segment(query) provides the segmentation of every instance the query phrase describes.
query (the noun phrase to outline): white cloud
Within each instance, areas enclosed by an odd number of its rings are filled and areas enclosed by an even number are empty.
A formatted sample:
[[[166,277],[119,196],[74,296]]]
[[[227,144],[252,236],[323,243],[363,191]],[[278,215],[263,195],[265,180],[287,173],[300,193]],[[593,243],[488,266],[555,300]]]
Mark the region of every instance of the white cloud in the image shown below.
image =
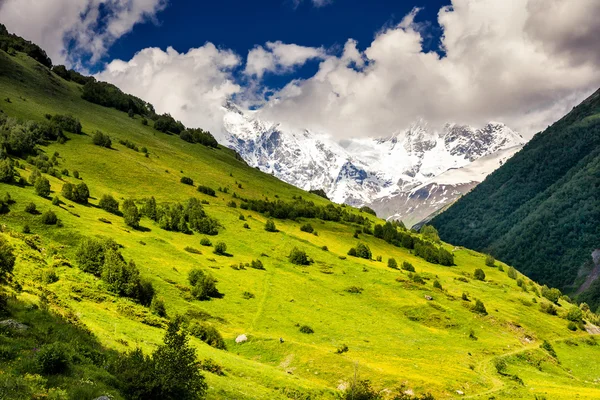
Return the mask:
[[[166,6],[168,0],[7,0],[0,2],[0,20],[7,26],[8,30],[28,39],[44,48],[55,63],[76,64],[81,56],[89,56],[93,62],[99,60],[116,40],[133,29],[135,24],[154,18],[155,14]],[[66,47],[70,46],[68,54]]]
[[[424,118],[432,124],[442,124],[450,121],[477,125],[493,120],[502,121],[525,134],[532,134],[556,120],[600,85],[600,58],[597,47],[600,27],[600,3],[595,0],[536,0],[518,1],[490,0],[454,0],[452,6],[440,10],[438,19],[443,31],[442,45],[446,53],[445,57],[423,52],[421,27],[414,24],[414,11],[399,24],[380,32],[366,50],[360,54],[352,40],[345,44],[343,56],[324,59],[316,75],[310,79],[292,82],[278,93],[261,111],[266,117],[300,127],[324,130],[340,137],[353,136],[383,136],[404,128],[418,118]],[[367,59],[364,68],[350,61]]]
[[[310,0],[313,6],[318,8],[326,6],[333,3],[333,0]],[[298,7],[304,0],[292,0],[294,5],[294,7]]]
[[[126,92],[133,94],[153,104],[159,113],[169,112],[174,118],[181,120],[186,126],[206,128],[218,136],[222,126],[222,114],[220,108],[224,101],[240,91],[241,87],[232,78],[231,71],[241,63],[239,57],[231,51],[218,49],[210,42],[201,47],[192,49],[185,53],[179,53],[172,48],[163,51],[157,48],[147,48],[138,53],[128,62],[118,60],[112,61],[96,78],[113,83]]]
[[[325,50],[322,48],[317,48],[301,46],[294,44],[285,44],[280,41],[275,42],[267,42],[266,47],[258,46],[249,51],[244,72],[247,76],[254,76],[260,79],[266,71],[281,74],[291,72],[294,68],[302,65],[312,59],[323,59],[327,57]]]

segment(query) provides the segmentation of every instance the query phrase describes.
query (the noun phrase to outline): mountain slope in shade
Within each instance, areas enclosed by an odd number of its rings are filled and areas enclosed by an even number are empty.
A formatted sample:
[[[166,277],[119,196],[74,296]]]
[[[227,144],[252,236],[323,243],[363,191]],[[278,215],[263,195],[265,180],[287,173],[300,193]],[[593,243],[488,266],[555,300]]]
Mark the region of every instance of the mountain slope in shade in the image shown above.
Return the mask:
[[[591,255],[599,246],[600,224],[600,89],[563,118],[535,137],[518,153],[473,190],[432,221],[439,231],[442,238],[464,246],[486,251],[528,273],[531,277],[549,285],[568,290],[574,290],[584,282],[593,267]],[[590,290],[593,286],[599,295],[593,299],[596,306],[600,305],[600,285],[590,285]]]
[[[448,124],[439,132],[431,129],[425,121],[416,122],[409,128],[382,139],[361,138],[336,141],[325,133],[294,129],[283,124],[262,120],[259,111],[244,111],[232,103],[226,103],[224,107],[224,128],[228,135],[224,139],[226,144],[237,151],[247,163],[305,190],[322,188],[333,201],[357,206],[387,204],[379,208],[379,216],[405,218],[407,209],[397,201],[388,202],[384,199],[405,196],[449,170],[462,168],[483,157],[521,145],[525,142],[521,136],[503,124],[492,122],[479,129],[462,125]],[[467,177],[455,188],[449,189],[461,195],[472,187],[472,182],[478,182],[482,179],[477,174],[473,177]],[[456,197],[449,196],[446,201],[453,201]],[[486,175],[493,169],[486,169]],[[441,207],[446,203],[438,203]]]

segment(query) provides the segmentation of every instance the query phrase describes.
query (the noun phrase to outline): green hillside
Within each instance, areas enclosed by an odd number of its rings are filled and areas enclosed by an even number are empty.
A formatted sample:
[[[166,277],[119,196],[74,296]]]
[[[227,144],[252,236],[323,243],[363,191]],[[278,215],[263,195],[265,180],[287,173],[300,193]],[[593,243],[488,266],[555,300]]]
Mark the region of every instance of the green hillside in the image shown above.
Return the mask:
[[[545,131],[536,135],[524,148],[471,192],[459,200],[445,212],[433,219],[432,224],[436,226],[445,240],[482,251],[486,251],[511,264],[535,280],[570,292],[579,287],[591,271],[592,263],[592,252],[599,247],[600,227],[600,125],[600,91],[598,91]],[[600,306],[600,287],[598,293],[592,307]]]
[[[420,399],[476,398],[489,399],[591,399],[600,397],[600,345],[585,331],[599,322],[596,315],[548,292],[542,297],[542,287],[503,263],[486,265],[486,255],[437,241],[434,230],[422,236],[355,209],[335,204],[286,184],[241,162],[231,150],[190,143],[177,135],[158,131],[151,117],[144,126],[142,117],[82,100],[83,85],[63,79],[23,53],[0,51],[0,139],[2,143],[1,177],[0,255],[14,253],[16,260],[12,273],[7,274],[0,301],[1,320],[11,319],[29,326],[25,332],[4,326],[0,328],[0,398],[92,399],[108,393],[115,398],[133,398],[123,385],[129,370],[114,361],[122,353],[141,348],[145,354],[164,352],[163,339],[169,321],[177,320],[188,331],[207,385],[207,399],[311,399],[358,398],[358,390],[372,393],[359,398]],[[63,116],[70,114],[81,122],[80,134],[59,128],[79,130]],[[200,186],[215,189],[215,196],[198,191]],[[54,371],[48,367],[47,359],[64,368]],[[246,334],[248,341],[236,344],[236,337]],[[44,194],[44,179],[48,180],[51,192]],[[4,272],[10,260],[0,257]],[[180,182],[184,176],[192,180],[192,185]]]

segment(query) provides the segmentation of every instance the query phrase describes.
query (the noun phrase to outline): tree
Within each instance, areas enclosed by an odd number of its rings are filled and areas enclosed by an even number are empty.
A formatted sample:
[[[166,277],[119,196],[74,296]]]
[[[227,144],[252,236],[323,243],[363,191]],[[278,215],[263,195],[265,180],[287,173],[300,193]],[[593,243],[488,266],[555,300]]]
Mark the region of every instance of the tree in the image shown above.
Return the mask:
[[[220,255],[224,255],[226,254],[227,246],[224,242],[217,242],[214,248],[214,253]]]
[[[158,298],[159,297],[154,297],[151,302],[150,307],[151,312],[161,317],[162,317],[166,318],[167,316],[166,309],[163,300]]]
[[[48,210],[41,215],[41,222],[44,224],[49,225],[53,225],[57,224],[58,220],[58,219],[56,215],[53,211],[49,210]]]
[[[0,281],[7,274],[12,273],[16,259],[13,248],[9,243],[4,237],[0,236]]]
[[[9,159],[3,159],[5,160],[0,160],[0,182],[3,183],[12,183],[14,178],[14,170],[12,164]]]
[[[40,177],[36,179],[34,187],[37,194],[42,197],[46,197],[50,195],[51,191],[50,183],[48,179],[44,177]]]
[[[134,201],[130,199],[128,199],[123,202],[122,207],[123,217],[126,224],[131,227],[135,229],[139,229],[139,224],[141,217],[138,209]]]
[[[177,319],[169,323],[164,339],[164,344],[158,347],[153,355],[153,359],[155,363],[155,371],[158,372],[156,377],[158,389],[156,398],[187,400],[194,400],[203,398],[207,385],[204,380],[197,365],[195,349],[189,345],[185,332],[180,332],[180,320]]]
[[[431,240],[436,243],[440,243],[440,240],[438,232],[433,226],[429,225],[425,225],[421,228],[420,232],[423,236],[425,238]]]
[[[278,231],[275,224],[273,220],[269,219],[268,221],[267,219],[265,226],[265,230],[268,232],[278,232]]]
[[[128,113],[128,117],[130,118],[134,118],[134,113],[133,109],[129,109]]]
[[[517,272],[515,268],[510,266],[507,272],[508,277],[512,279],[516,279],[517,277]]]
[[[76,251],[75,255],[78,266],[83,271],[99,277],[102,272],[102,268],[104,264],[105,250],[105,244],[99,240],[91,238],[85,238],[79,245]]]
[[[103,195],[99,202],[99,206],[104,210],[110,213],[114,214],[118,214],[119,210],[119,203],[113,196],[104,194],[106,195]]]
[[[290,253],[288,257],[289,261],[294,264],[299,265],[308,265],[310,264],[310,260],[307,255],[304,251],[299,249],[295,246]]]
[[[389,258],[388,261],[388,267],[394,269],[398,269],[398,265],[395,259],[393,258]]]
[[[485,261],[486,266],[491,267],[495,267],[495,258],[491,255],[487,255]]]
[[[90,196],[89,190],[86,184],[82,182],[75,186],[74,193],[74,201],[75,201],[82,204],[87,204],[89,196]]]
[[[486,276],[484,271],[483,270],[478,268],[474,272],[474,278],[481,281],[485,281]]]
[[[480,314],[485,315],[487,315],[487,311],[482,301],[478,299],[477,299],[475,304],[473,307],[473,311]]]
[[[356,256],[362,258],[370,260],[372,258],[372,254],[370,249],[367,244],[359,243],[356,248]]]
[[[548,288],[548,286],[544,285],[541,292],[542,296],[554,303],[557,304],[562,294],[560,290],[555,288]]]

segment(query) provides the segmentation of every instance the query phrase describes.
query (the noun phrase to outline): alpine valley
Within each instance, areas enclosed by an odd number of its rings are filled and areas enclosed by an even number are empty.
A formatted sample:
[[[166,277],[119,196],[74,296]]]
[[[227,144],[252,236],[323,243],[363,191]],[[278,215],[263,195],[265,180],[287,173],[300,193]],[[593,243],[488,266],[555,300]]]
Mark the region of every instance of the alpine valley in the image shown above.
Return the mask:
[[[522,136],[502,123],[492,122],[480,128],[448,123],[440,131],[431,127],[423,120],[415,122],[408,129],[396,131],[384,139],[355,138],[336,141],[329,133],[293,128],[282,123],[262,119],[260,111],[245,110],[228,101],[223,107],[224,113],[223,125],[226,135],[221,140],[224,144],[237,151],[248,164],[273,175],[286,182],[306,190],[323,189],[331,201],[357,206],[370,206],[380,217],[401,220],[408,226],[420,222],[469,191],[520,149],[526,141]]]

